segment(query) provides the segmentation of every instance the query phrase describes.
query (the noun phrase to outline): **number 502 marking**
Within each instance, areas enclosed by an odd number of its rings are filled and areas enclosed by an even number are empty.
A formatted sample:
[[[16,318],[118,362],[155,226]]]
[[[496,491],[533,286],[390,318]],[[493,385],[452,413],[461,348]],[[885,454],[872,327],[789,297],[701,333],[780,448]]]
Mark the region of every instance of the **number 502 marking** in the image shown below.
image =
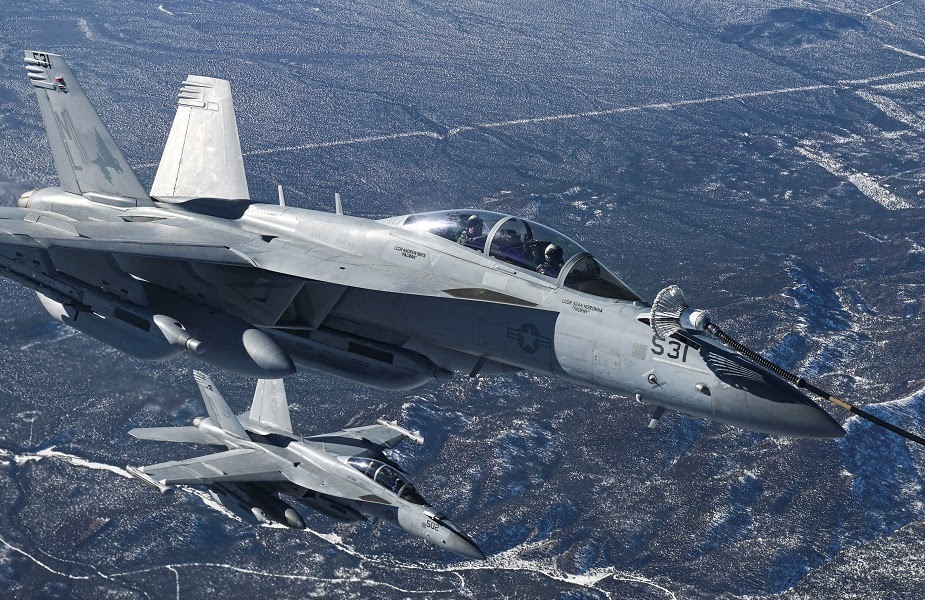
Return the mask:
[[[689,347],[687,344],[683,344],[679,341],[672,339],[665,341],[659,340],[657,336],[653,335],[652,340],[652,352],[655,356],[659,356],[663,355],[667,358],[676,360],[680,358],[681,362],[686,362],[687,355]],[[668,349],[667,354],[663,344],[668,344]]]

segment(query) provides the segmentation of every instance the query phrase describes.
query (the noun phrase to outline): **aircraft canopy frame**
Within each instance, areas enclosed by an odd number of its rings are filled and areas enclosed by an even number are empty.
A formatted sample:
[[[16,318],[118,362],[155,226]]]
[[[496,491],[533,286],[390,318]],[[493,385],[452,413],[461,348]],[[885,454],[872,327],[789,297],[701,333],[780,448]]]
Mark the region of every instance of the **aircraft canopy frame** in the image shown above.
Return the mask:
[[[427,505],[426,501],[416,489],[410,480],[400,471],[383,462],[371,458],[354,456],[347,459],[346,463],[379,485],[396,494],[401,498],[414,504]]]
[[[583,247],[567,236],[547,226],[522,218],[491,211],[468,209],[456,209],[411,214],[406,216],[399,227],[403,229],[429,233],[460,244],[474,251],[523,270],[549,281],[555,281],[556,285],[601,298],[639,302],[641,298]],[[546,251],[552,244],[561,249],[561,259],[547,260]]]

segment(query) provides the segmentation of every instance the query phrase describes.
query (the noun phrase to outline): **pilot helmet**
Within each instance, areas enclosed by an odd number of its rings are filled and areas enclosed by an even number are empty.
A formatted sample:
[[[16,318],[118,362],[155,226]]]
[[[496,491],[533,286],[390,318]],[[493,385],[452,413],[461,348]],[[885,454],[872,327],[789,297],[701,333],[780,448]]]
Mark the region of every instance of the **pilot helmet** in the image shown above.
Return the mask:
[[[563,262],[563,249],[559,246],[555,244],[549,244],[545,251],[545,257],[547,261],[551,264],[555,263],[560,264]]]
[[[483,226],[483,222],[482,218],[477,215],[471,215],[468,220],[467,228],[470,229],[475,228],[481,230]]]

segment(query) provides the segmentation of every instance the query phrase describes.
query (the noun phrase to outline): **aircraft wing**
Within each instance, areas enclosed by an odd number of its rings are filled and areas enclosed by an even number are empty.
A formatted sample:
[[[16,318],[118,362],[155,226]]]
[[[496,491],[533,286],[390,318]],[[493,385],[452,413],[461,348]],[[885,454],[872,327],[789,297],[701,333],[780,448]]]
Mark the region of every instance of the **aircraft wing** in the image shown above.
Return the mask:
[[[419,271],[345,252],[320,243],[265,240],[259,235],[207,227],[180,217],[140,222],[69,221],[51,213],[8,207],[0,209],[0,254],[13,255],[18,248],[32,248],[48,255],[56,270],[68,273],[57,264],[69,254],[141,258],[156,261],[183,261],[193,263],[259,268],[284,279],[276,283],[293,283],[293,278],[380,291],[400,291],[408,293],[411,284],[415,294],[446,296],[438,290],[458,288],[462,285],[459,281],[428,274],[428,286],[420,285],[422,277]],[[144,278],[169,288],[167,283]]]
[[[264,451],[250,449],[235,449],[181,461],[173,461],[142,467],[137,470],[163,485],[206,485],[218,482],[269,482],[290,480],[281,471],[283,465],[270,459]]]
[[[422,437],[395,424],[380,420],[378,424],[345,429],[336,432],[309,437],[305,439],[322,442],[333,451],[344,456],[360,456],[377,454],[383,449],[393,448],[405,439],[410,439],[422,445],[424,441]]]
[[[269,244],[257,239],[244,242],[232,248],[249,259],[256,267],[276,273],[317,281],[377,291],[397,292],[431,296],[452,297],[439,290],[452,290],[467,285],[457,280],[432,274],[423,277],[420,271],[346,252],[320,244],[313,244],[302,241],[297,242],[272,240]],[[286,251],[278,252],[284,246]]]
[[[219,263],[243,266],[255,266],[249,259],[229,249],[229,244],[241,244],[255,236],[231,235],[225,232],[218,235],[205,228],[188,228],[184,219],[165,219],[160,222],[117,222],[69,221],[42,211],[6,207],[0,209],[0,247],[30,247],[49,251],[62,250],[86,251],[92,253],[150,257],[171,260],[186,260],[207,263]]]
[[[384,503],[388,502],[364,492],[359,488],[337,478],[325,477],[308,462],[297,466],[271,460],[264,451],[248,449],[236,449],[181,461],[174,461],[138,468],[128,466],[127,470],[140,480],[163,491],[171,485],[207,485],[224,482],[291,482],[304,488],[336,496],[345,499]]]
[[[292,241],[225,227],[212,227],[181,215],[163,218],[163,212],[153,211],[147,216],[135,210],[127,219],[150,218],[128,222],[72,221],[60,215],[26,208],[0,208],[0,276],[8,276],[47,295],[60,294],[81,303],[89,290],[113,294],[144,307],[153,286],[197,298],[200,303],[228,313],[256,326],[273,327],[282,321],[296,298],[304,300],[320,294],[319,307],[348,288],[447,299],[483,300],[532,308],[535,304],[443,275],[342,250],[317,241]],[[232,201],[217,200],[227,206]],[[328,313],[318,310],[322,318]]]
[[[145,440],[214,445],[224,445],[221,441],[201,431],[198,427],[190,426],[178,426],[171,427],[133,428],[127,433],[136,438]]]
[[[397,424],[380,420],[376,425],[364,426],[342,430],[341,434],[366,440],[374,444],[387,448],[392,448],[405,439],[409,439],[423,445],[424,441],[423,437],[397,425]]]

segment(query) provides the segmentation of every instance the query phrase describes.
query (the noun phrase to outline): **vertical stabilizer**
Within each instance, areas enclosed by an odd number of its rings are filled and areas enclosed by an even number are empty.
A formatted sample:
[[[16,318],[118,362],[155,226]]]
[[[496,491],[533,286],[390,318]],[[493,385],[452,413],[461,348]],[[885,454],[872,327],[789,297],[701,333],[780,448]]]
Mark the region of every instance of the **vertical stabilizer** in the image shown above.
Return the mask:
[[[258,381],[249,415],[250,420],[265,424],[286,432],[292,433],[290,416],[283,379],[260,379]]]
[[[218,426],[228,434],[245,440],[249,439],[248,435],[209,376],[199,371],[194,371],[194,378],[200,389],[208,414],[214,425]]]
[[[150,198],[84,93],[63,58],[59,55],[33,51],[25,51],[25,61],[29,79],[34,87],[61,187],[66,191],[77,194],[96,193],[127,198],[139,206],[152,206]]]
[[[230,199],[250,199],[237,127],[230,85],[227,80],[190,75],[184,82],[178,95],[178,107],[150,193],[156,197],[204,197]]]

